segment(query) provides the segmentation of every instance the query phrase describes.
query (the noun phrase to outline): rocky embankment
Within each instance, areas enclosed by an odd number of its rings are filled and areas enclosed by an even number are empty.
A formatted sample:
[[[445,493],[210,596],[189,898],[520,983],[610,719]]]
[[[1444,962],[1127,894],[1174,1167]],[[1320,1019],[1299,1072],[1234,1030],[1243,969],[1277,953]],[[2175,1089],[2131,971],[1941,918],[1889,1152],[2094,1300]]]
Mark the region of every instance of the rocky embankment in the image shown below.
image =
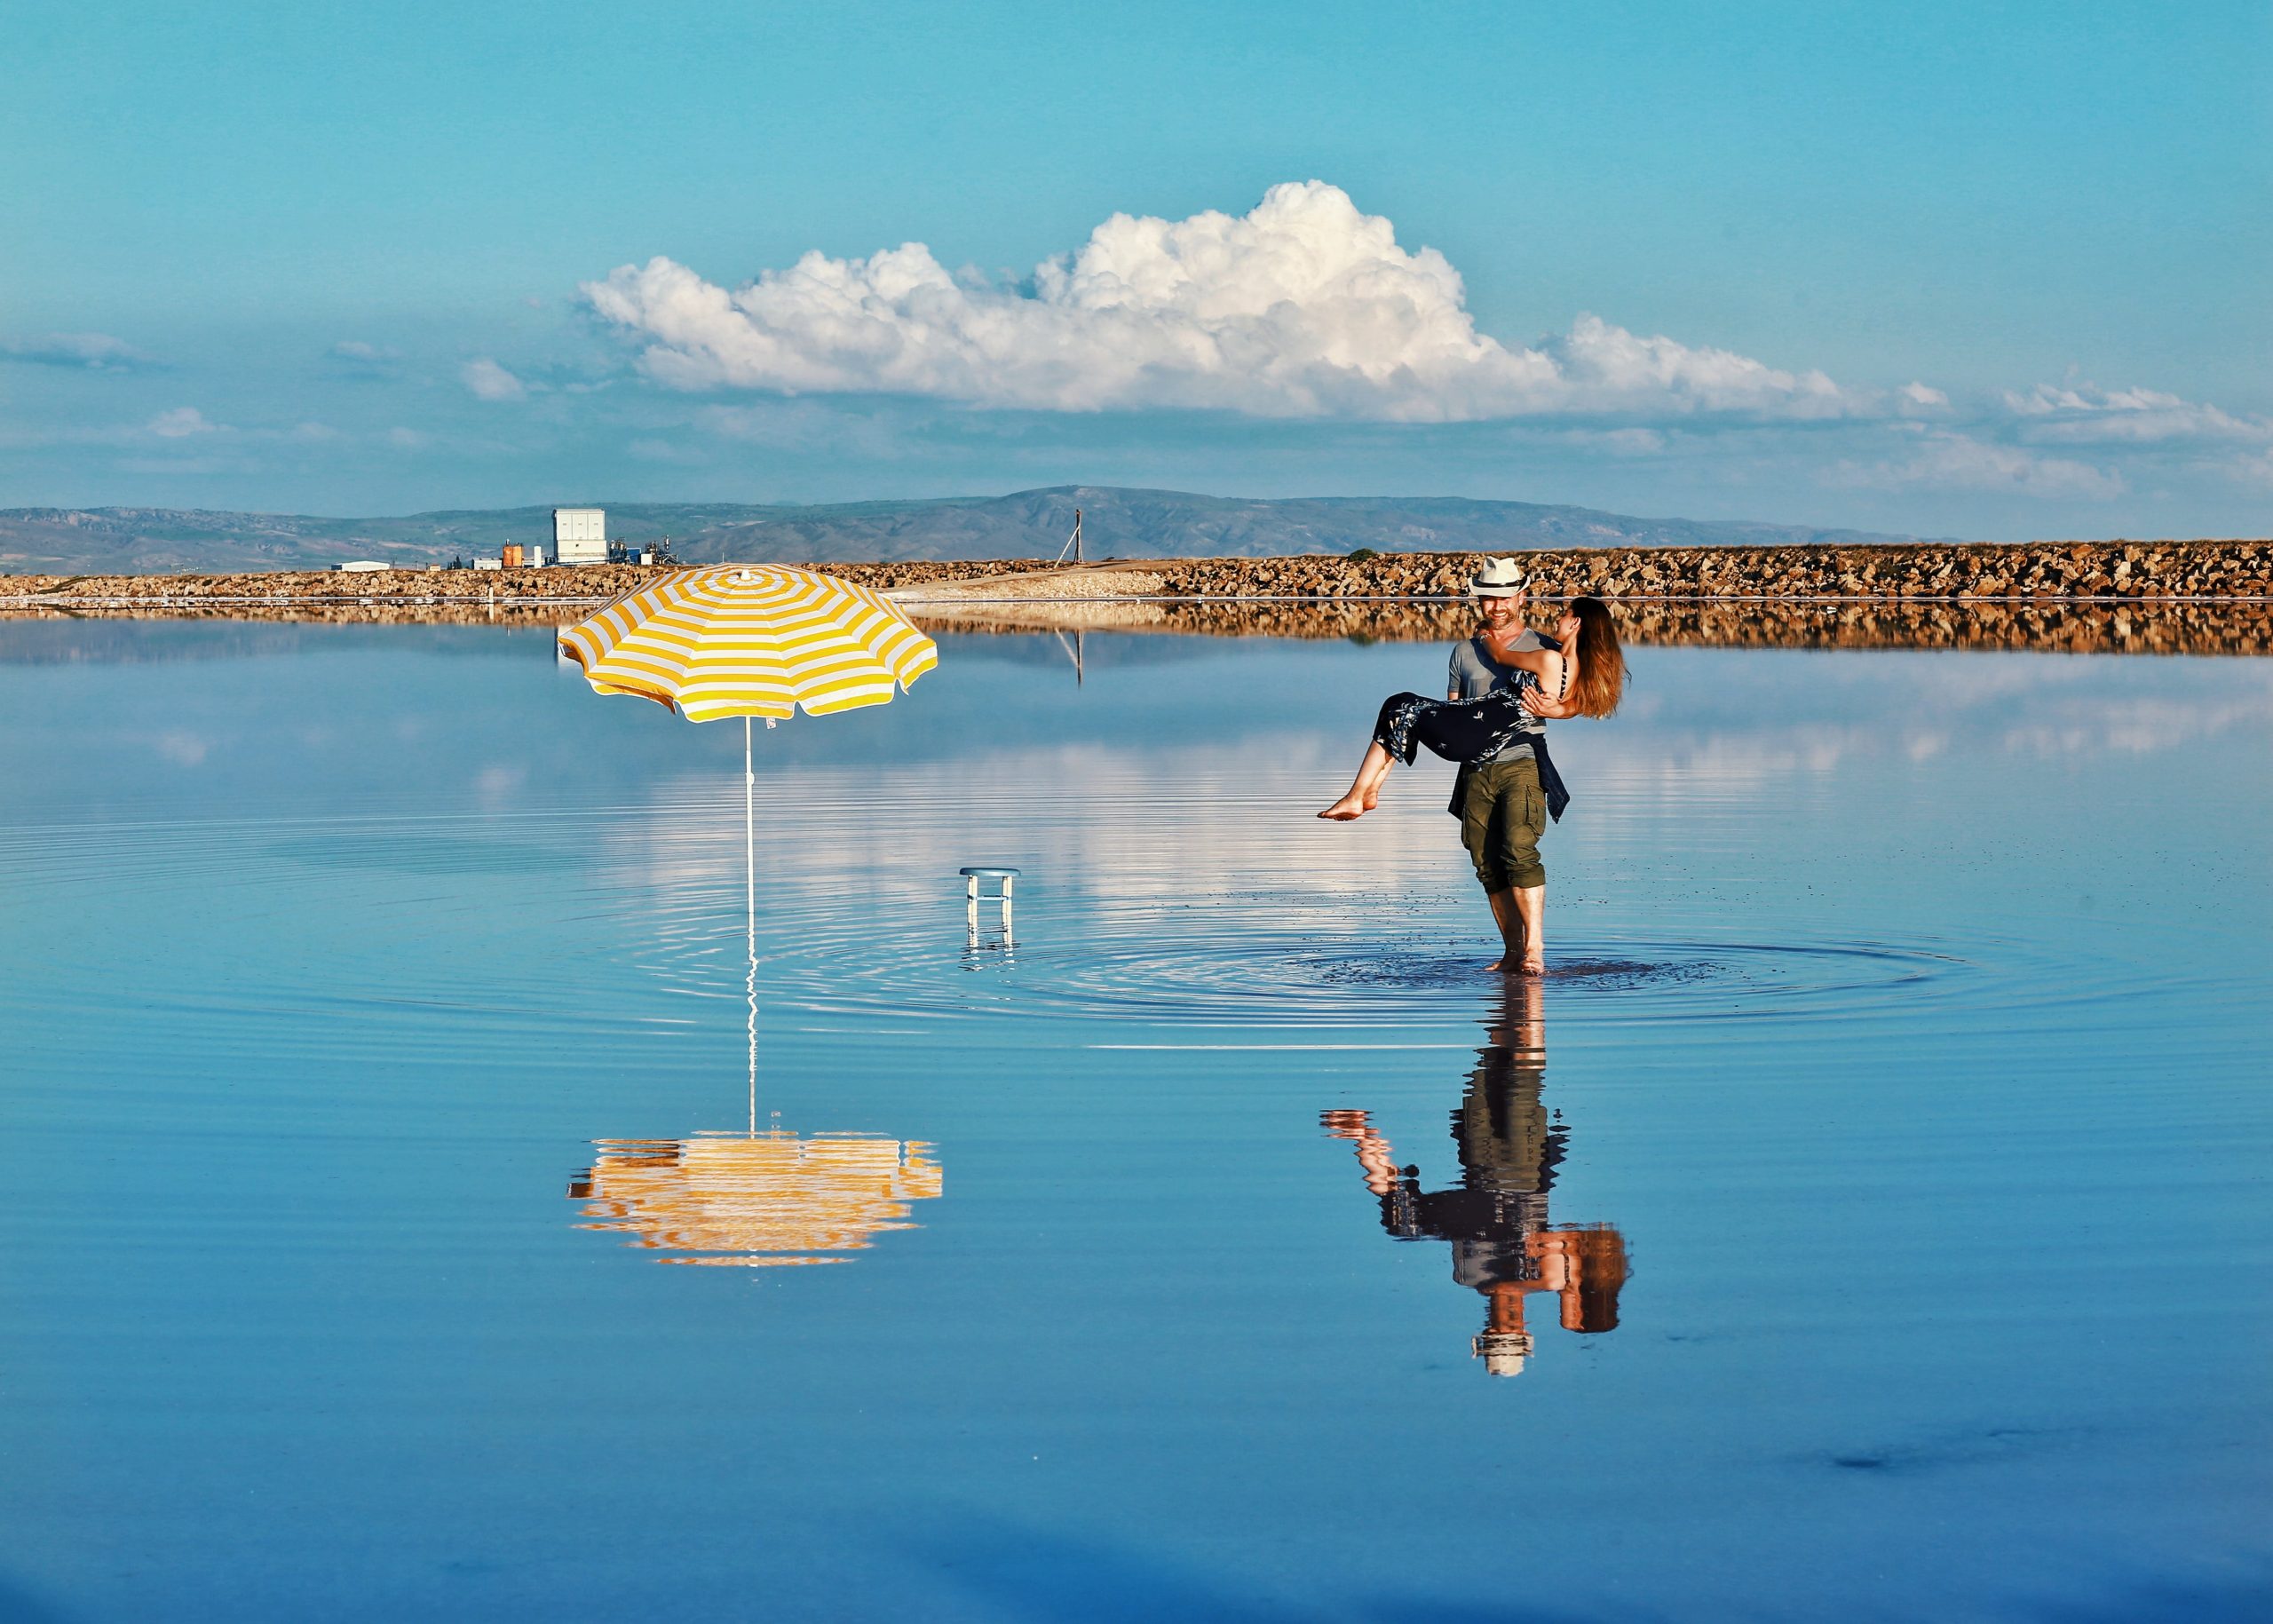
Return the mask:
[[[490,571],[416,568],[378,572],[288,571],[214,574],[54,575],[0,575],[0,609],[86,606],[124,607],[227,604],[252,607],[273,604],[474,606],[602,602],[653,582],[668,572],[632,566],[576,566]],[[1048,572],[1044,560],[812,565],[837,575],[880,588]]]
[[[2261,598],[2273,596],[2273,541],[2238,541],[1574,549],[1523,554],[1542,596],[1594,593],[1614,598],[2088,599]],[[1360,553],[1346,558],[1142,559],[1057,570],[1041,560],[923,561],[827,565],[831,572],[918,602],[994,598],[1432,598],[1461,594],[1480,555],[1473,553]],[[479,604],[605,599],[653,579],[653,572],[621,566],[487,572],[403,570],[368,574],[284,573],[186,576],[22,576],[0,579],[0,606],[174,604],[226,599],[247,605],[322,601]]]
[[[1629,643],[1656,646],[2026,649],[2051,652],[2273,655],[2273,599],[2152,596],[2102,600],[2078,598],[1990,599],[1619,598],[1616,614]],[[1475,611],[1465,601],[1353,595],[1246,598],[1094,597],[1067,581],[1059,596],[1039,592],[902,599],[917,623],[934,632],[1008,634],[1105,630],[1384,642],[1446,640],[1470,629]],[[165,619],[303,624],[448,623],[533,627],[565,626],[590,612],[593,597],[500,595],[496,599],[400,593],[349,597],[154,596],[123,602],[56,593],[0,608],[0,615],[18,619]]]
[[[1521,554],[1540,593],[1560,597],[1590,592],[1608,598],[2261,598],[2273,595],[2273,541],[2233,541],[2001,543],[1840,547],[1575,549]],[[1445,597],[1462,593],[1479,556],[1472,553],[1403,553],[1366,557],[1139,560],[1089,566],[1088,574],[1157,576],[1156,593],[1180,597]],[[904,588],[910,599],[945,595],[921,577],[877,583]],[[984,582],[962,582],[954,595],[982,597]],[[1067,572],[1051,572],[1056,580],[1079,579]]]

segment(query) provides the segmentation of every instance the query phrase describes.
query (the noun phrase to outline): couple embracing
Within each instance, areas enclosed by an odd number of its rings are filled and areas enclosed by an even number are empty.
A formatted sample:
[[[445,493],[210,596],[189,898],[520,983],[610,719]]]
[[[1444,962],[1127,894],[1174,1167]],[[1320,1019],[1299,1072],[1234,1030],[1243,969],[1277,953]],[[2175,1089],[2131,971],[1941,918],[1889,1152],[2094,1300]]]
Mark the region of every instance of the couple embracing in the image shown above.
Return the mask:
[[[1353,820],[1374,807],[1382,784],[1395,761],[1414,762],[1418,746],[1461,764],[1448,810],[1461,820],[1463,840],[1501,934],[1504,955],[1489,968],[1507,973],[1543,974],[1545,875],[1537,846],[1550,818],[1558,820],[1570,797],[1547,748],[1546,718],[1580,716],[1605,718],[1620,703],[1626,669],[1614,621],[1600,598],[1582,597],[1571,600],[1550,637],[1522,622],[1528,579],[1514,559],[1496,558],[1471,580],[1469,593],[1478,607],[1478,630],[1452,650],[1447,699],[1439,701],[1412,692],[1393,695],[1382,704],[1366,757],[1349,791],[1319,816],[1334,820]]]

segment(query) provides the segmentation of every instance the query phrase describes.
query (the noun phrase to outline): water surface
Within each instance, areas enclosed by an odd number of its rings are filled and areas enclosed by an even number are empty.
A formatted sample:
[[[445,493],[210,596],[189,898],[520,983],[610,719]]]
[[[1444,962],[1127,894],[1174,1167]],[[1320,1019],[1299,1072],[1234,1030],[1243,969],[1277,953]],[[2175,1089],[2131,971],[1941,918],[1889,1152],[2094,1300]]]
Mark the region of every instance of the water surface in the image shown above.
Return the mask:
[[[539,630],[149,623],[0,625],[0,1113],[13,1199],[0,1265],[0,1611],[31,1618],[717,1617],[1527,1619],[2259,1617],[2269,1609],[2267,1068],[2261,1029],[2273,922],[2273,668],[2253,660],[1647,648],[1614,723],[1556,725],[1577,804],[1548,837],[1551,977],[1529,989],[1498,979],[1437,766],[1396,774],[1381,811],[1354,828],[1319,824],[1382,693],[1435,680],[1435,648],[1089,634],[1081,685],[1054,637],[947,637],[941,669],[891,707],[759,734],[756,1092],[750,1094],[739,732],[590,695]],[[967,930],[960,865],[1020,867],[1013,935]]]

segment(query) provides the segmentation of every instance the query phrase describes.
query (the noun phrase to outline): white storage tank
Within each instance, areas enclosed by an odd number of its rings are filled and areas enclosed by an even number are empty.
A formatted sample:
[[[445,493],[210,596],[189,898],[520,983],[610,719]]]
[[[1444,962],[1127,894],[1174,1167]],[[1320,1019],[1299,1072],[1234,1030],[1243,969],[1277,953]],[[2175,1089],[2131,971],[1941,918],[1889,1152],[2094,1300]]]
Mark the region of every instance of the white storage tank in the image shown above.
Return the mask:
[[[607,562],[607,546],[605,532],[605,511],[598,508],[557,508],[553,510],[554,536],[553,561],[562,565]]]

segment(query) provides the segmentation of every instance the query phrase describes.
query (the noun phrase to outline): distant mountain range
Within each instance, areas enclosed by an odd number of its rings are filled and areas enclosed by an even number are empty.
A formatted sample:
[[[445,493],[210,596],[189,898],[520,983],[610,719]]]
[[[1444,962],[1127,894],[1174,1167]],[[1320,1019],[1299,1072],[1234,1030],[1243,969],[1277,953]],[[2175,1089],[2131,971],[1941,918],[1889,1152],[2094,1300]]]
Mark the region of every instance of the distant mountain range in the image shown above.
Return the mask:
[[[669,536],[672,551],[690,563],[731,560],[809,562],[1055,558],[1082,509],[1086,557],[1256,557],[1353,551],[1517,551],[1578,546],[1864,544],[1918,538],[1736,521],[1639,519],[1576,507],[1438,497],[1241,499],[1122,487],[1061,487],[1002,495],[805,506],[710,503],[605,503],[610,536],[642,543]],[[356,519],[172,509],[0,510],[0,574],[213,573],[318,568],[357,558],[418,565],[497,551],[504,543],[550,541],[550,508],[533,507]]]

